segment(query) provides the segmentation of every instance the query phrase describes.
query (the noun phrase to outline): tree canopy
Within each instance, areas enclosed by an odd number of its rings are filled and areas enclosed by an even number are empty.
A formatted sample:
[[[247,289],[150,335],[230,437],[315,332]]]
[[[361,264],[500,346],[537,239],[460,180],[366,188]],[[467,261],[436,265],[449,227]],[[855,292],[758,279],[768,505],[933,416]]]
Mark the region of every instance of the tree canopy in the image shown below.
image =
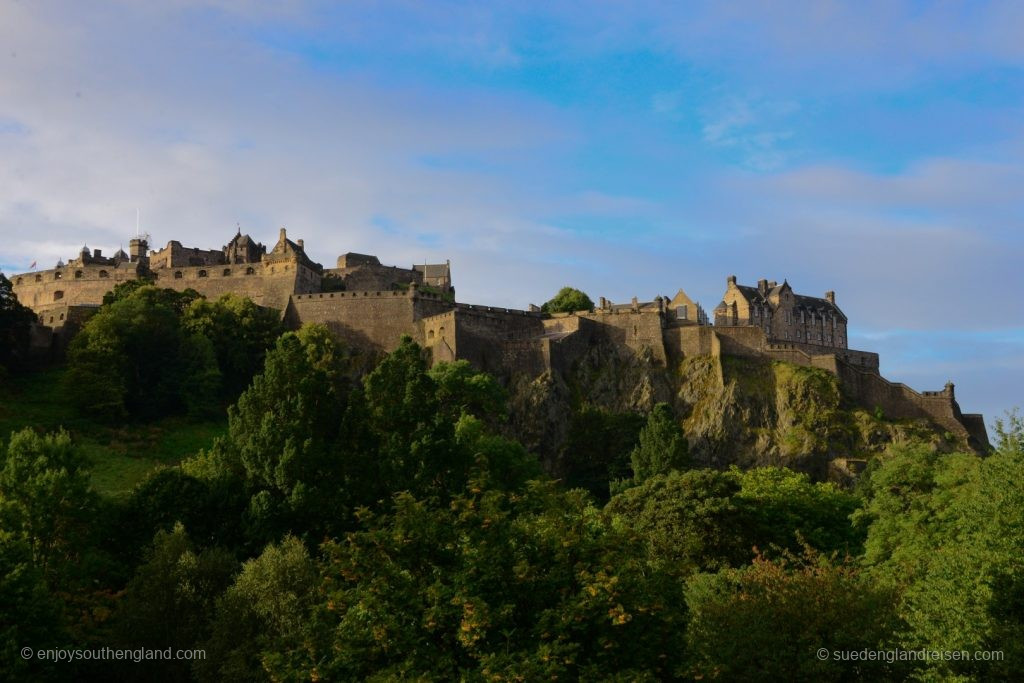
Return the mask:
[[[581,290],[566,286],[561,289],[553,298],[542,305],[541,310],[546,313],[556,313],[582,311],[591,311],[594,307],[593,301]]]

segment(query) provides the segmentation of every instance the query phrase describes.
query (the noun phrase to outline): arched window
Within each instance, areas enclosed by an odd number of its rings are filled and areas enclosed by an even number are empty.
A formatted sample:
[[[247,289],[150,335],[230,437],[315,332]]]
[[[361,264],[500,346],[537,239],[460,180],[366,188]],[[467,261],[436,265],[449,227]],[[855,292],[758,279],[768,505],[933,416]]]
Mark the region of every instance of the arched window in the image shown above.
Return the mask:
[[[54,280],[58,280],[62,278],[62,272],[57,270],[54,274]]]
[[[181,271],[175,271],[174,275],[174,279],[182,279],[183,275]]]
[[[434,330],[429,330],[427,336],[428,340],[433,340],[435,335],[435,334]]]
[[[36,274],[35,277],[35,281],[37,282],[41,282],[42,280],[42,275],[40,274]]]
[[[109,273],[105,270],[101,270],[100,272],[99,270],[99,277],[102,278],[107,278],[109,277]]]
[[[80,280],[83,276],[83,272],[84,271],[79,270],[75,271],[75,278]]]
[[[62,290],[58,290],[54,292],[53,296],[53,300],[56,301],[63,299],[64,295],[64,293]]]
[[[59,316],[59,320],[63,321],[64,319],[64,315],[62,312]]]
[[[207,277],[208,275],[207,271],[205,270],[200,270],[198,273],[198,277],[203,278]]]
[[[255,273],[255,269],[252,267],[247,267],[245,273],[247,275],[252,275]]]
[[[230,276],[231,272],[231,269],[229,268],[225,268],[222,273],[223,276]]]
[[[23,281],[24,280],[20,277],[19,276],[16,280],[15,284],[17,285],[21,285]]]

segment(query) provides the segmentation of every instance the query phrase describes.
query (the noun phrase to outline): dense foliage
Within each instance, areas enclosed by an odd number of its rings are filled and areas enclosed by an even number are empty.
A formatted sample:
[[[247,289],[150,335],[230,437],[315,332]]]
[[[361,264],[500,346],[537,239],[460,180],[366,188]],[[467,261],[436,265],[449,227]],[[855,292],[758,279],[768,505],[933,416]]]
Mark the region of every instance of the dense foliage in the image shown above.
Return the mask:
[[[506,388],[463,362],[428,366],[423,350],[407,338],[371,370],[320,325],[284,333],[258,308],[231,297],[214,302],[142,284],[118,290],[88,324],[72,350],[68,374],[80,390],[109,391],[81,409],[142,420],[159,405],[187,412],[202,393],[211,411],[229,401],[225,434],[178,466],[157,470],[123,499],[99,496],[90,485],[90,462],[69,432],[18,431],[4,443],[0,480],[0,679],[245,681],[304,680],[1010,680],[1024,658],[1024,498],[1017,484],[1024,476],[1024,422],[1014,413],[997,425],[998,446],[990,457],[944,453],[911,440],[875,459],[851,490],[780,467],[716,470],[696,467],[679,417],[665,403],[642,415],[581,406],[573,415],[559,479],[547,476],[535,456],[510,436]],[[168,662],[44,662],[19,655],[25,647],[200,649],[206,658]],[[996,661],[845,661],[831,653],[896,649],[1001,650]]]
[[[578,311],[588,311],[593,310],[594,304],[587,294],[578,289],[567,286],[561,289],[552,299],[546,302],[541,306],[541,310],[546,313],[566,313]]]
[[[264,353],[282,331],[277,312],[258,307],[248,299],[228,294],[212,303],[191,290],[161,289],[138,280],[119,284],[73,339],[68,354],[67,390],[82,411],[98,419],[112,421],[126,418],[147,419],[182,410],[193,416],[207,416],[221,410],[222,401],[235,398],[262,365]]]
[[[29,350],[29,341],[30,327],[37,317],[30,309],[20,303],[14,293],[11,281],[0,272],[0,383],[5,375],[11,371],[27,365]]]

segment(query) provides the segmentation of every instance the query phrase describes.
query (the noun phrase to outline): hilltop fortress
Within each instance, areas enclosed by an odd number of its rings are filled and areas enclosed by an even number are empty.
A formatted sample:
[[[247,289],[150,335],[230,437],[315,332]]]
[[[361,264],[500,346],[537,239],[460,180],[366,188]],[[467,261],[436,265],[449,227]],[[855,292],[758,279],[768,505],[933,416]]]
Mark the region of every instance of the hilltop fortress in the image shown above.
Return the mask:
[[[594,343],[606,343],[656,366],[670,367],[689,355],[732,356],[773,359],[823,369],[838,376],[846,394],[866,408],[880,407],[889,418],[927,418],[978,450],[989,444],[982,415],[961,413],[951,382],[941,391],[920,392],[880,377],[878,354],[848,348],[847,319],[831,290],[822,298],[796,294],[788,283],[760,280],[756,286],[741,285],[730,275],[722,300],[714,310],[713,324],[701,306],[680,289],[673,297],[659,296],[648,302],[613,303],[602,297],[594,310],[548,315],[534,306],[521,310],[457,303],[449,263],[413,265],[409,269],[382,265],[375,256],[348,253],[338,257],[335,268],[326,268],[307,257],[303,240],[291,241],[283,228],[271,250],[239,231],[222,249],[203,250],[172,241],[160,250],[150,250],[144,238],[131,239],[128,254],[120,249],[110,257],[84,246],[77,257],[47,270],[11,276],[16,297],[39,316],[33,342],[36,348],[61,349],[118,282],[150,278],[156,286],[184,290],[190,288],[211,299],[229,293],[250,297],[255,303],[278,310],[292,329],[309,322],[325,324],[338,338],[359,349],[377,352],[394,350],[402,335],[409,335],[428,350],[434,362],[464,359],[479,368],[503,376],[568,371]]]

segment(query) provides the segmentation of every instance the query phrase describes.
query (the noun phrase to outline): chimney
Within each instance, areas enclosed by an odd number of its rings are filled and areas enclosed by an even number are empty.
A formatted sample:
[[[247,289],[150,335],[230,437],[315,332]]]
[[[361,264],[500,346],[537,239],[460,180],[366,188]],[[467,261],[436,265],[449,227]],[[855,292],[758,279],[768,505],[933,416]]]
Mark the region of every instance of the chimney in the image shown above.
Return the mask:
[[[773,289],[777,286],[777,282],[775,281],[768,281],[767,286],[769,289]]]
[[[297,244],[299,248],[304,250],[304,240],[302,239],[298,239],[297,242]]]
[[[599,309],[604,311],[607,307],[607,301],[605,297],[601,296],[600,298],[599,296]]]
[[[768,292],[768,281],[765,279],[759,279],[758,282],[758,288],[759,292],[763,295]]]
[[[825,299],[831,303],[831,304],[835,305],[835,292],[831,290],[825,292]]]
[[[736,284],[737,279],[735,275],[731,275],[727,277],[727,285],[733,286],[737,285]]]
[[[94,257],[99,258],[102,256],[101,250],[99,249],[94,249],[93,252]]]
[[[280,228],[279,237],[279,241],[284,242],[287,238],[286,228],[282,227]]]

